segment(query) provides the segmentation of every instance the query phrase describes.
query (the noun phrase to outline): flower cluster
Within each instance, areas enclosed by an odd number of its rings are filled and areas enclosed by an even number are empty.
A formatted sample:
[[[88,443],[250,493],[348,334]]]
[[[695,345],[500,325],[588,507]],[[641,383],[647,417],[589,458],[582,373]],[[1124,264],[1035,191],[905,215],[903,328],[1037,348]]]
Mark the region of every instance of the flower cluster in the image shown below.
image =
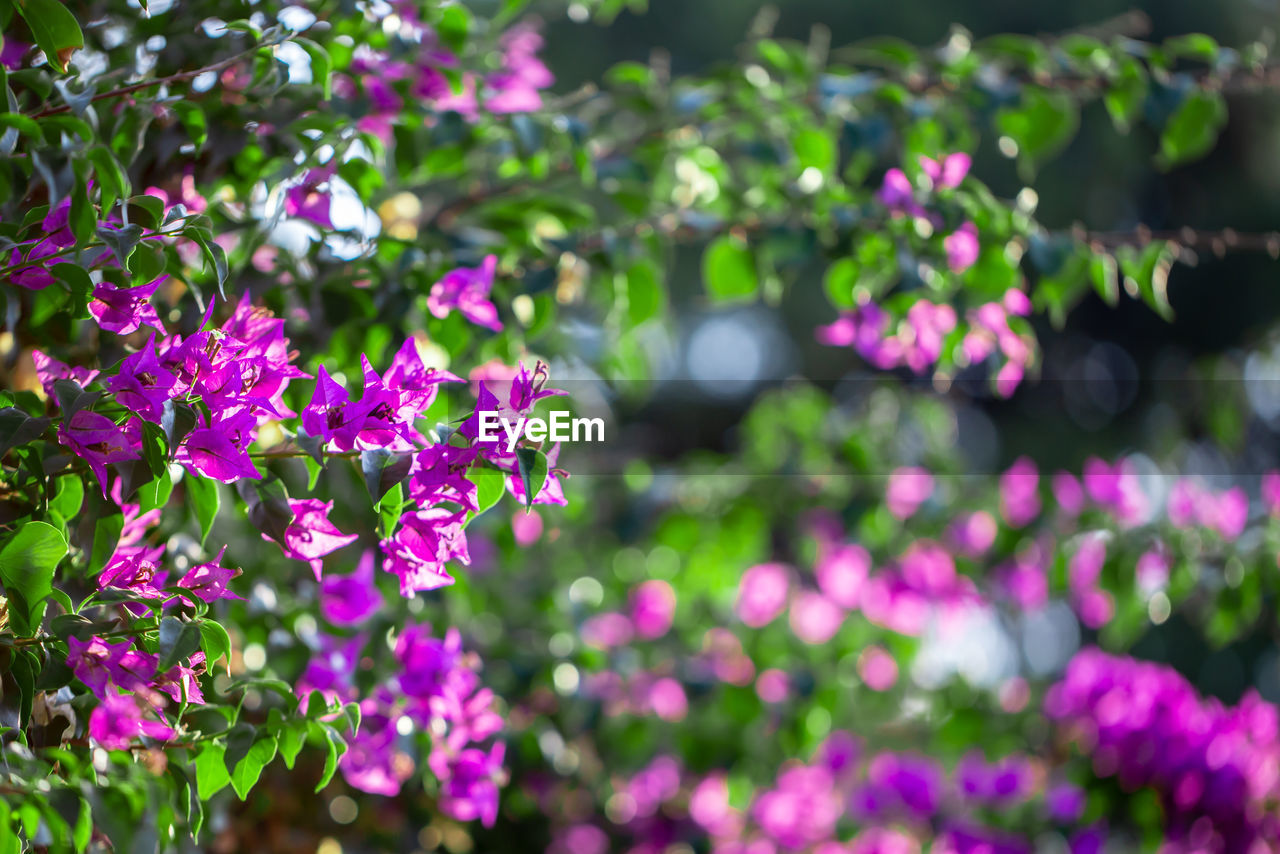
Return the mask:
[[[885,751],[868,754],[861,740],[840,730],[829,735],[808,764],[793,760],[779,768],[773,784],[748,793],[749,801],[741,805],[742,792],[732,795],[726,772],[693,773],[672,756],[659,755],[630,777],[613,775],[609,800],[611,823],[633,843],[622,849],[636,853],[661,851],[685,839],[707,836],[714,854],[777,854],[782,851],[813,854],[920,854],[931,841],[930,851],[1030,854],[1033,842],[1021,834],[979,824],[971,816],[982,810],[1038,816],[1069,829],[1076,825],[1084,813],[1084,791],[1069,783],[1046,775],[1036,761],[1017,753],[988,762],[978,751],[967,753],[950,771],[940,762],[912,753]],[[609,849],[609,835],[597,825],[578,820],[561,829],[547,854],[602,854]],[[1096,828],[1069,831],[1072,854],[1084,854],[1095,837],[1103,838]],[[550,802],[551,791],[541,797]]]
[[[456,112],[471,122],[477,119],[482,109],[493,114],[529,113],[542,107],[542,91],[552,85],[554,77],[537,55],[543,40],[531,22],[512,27],[499,38],[498,68],[484,75],[460,69],[459,57],[441,43],[436,34],[419,20],[411,4],[396,4],[401,38],[416,54],[408,60],[362,45],[356,52],[347,73],[334,76],[334,92],[339,98],[366,106],[366,113],[356,121],[359,129],[388,141],[395,123],[403,114],[407,97],[438,112]]]
[[[1201,698],[1187,681],[1170,667],[1087,649],[1075,655],[1062,680],[1051,688],[1044,700],[1045,713],[1091,760],[1097,775],[1117,778],[1128,791],[1150,786],[1159,793],[1167,812],[1165,852],[1269,851],[1280,833],[1276,817],[1277,791],[1280,780],[1280,733],[1276,708],[1250,691],[1235,708]]]
[[[414,771],[416,761],[404,748],[415,732],[425,734],[431,740],[427,765],[440,784],[439,805],[445,813],[460,821],[481,820],[487,827],[496,820],[499,788],[506,778],[503,768],[504,745],[500,742],[484,745],[504,727],[491,691],[481,686],[476,672],[479,657],[463,652],[460,633],[450,628],[442,639],[433,635],[428,625],[411,625],[401,630],[392,650],[398,670],[361,700],[355,685],[355,672],[369,638],[361,633],[349,639],[321,634],[314,654],[296,688],[304,705],[312,692],[318,692],[329,704],[359,702],[362,723],[338,765],[346,781],[356,789],[393,797]]]
[[[928,372],[945,357],[962,368],[982,364],[999,355],[998,365],[993,367],[997,394],[1007,397],[1018,387],[1035,357],[1035,344],[1028,331],[1015,329],[1010,319],[1029,316],[1033,307],[1025,291],[1011,287],[1000,301],[988,302],[965,311],[966,328],[953,336],[959,325],[956,309],[949,303],[935,303],[923,298],[914,300],[899,322],[891,312],[861,293],[856,308],[842,312],[836,321],[815,330],[818,342],[831,346],[850,347],[863,359],[881,371],[903,367],[918,375]],[[972,161],[966,153],[952,153],[938,161],[921,156],[916,183],[900,167],[888,170],[876,197],[893,218],[911,217],[920,233],[931,235],[943,228],[943,217],[931,207],[964,182]],[[943,238],[942,249],[950,272],[961,275],[977,262],[981,249],[976,225],[966,220]]]

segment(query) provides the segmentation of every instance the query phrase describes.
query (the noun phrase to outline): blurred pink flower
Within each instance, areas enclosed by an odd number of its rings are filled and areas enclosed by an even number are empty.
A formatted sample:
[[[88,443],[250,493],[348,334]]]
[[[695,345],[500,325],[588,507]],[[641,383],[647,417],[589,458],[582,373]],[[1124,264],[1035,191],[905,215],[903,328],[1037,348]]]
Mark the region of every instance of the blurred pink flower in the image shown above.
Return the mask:
[[[580,630],[583,641],[588,646],[604,650],[628,644],[633,636],[633,626],[626,616],[616,612],[606,612],[589,618],[583,622]]]
[[[818,560],[814,571],[818,586],[828,599],[841,607],[851,610],[857,607],[861,590],[871,568],[871,557],[865,548],[856,544],[836,546],[830,549],[824,549]]]
[[[897,469],[890,474],[886,492],[886,504],[890,512],[899,519],[906,519],[913,515],[922,503],[932,495],[934,488],[934,478],[928,471],[920,467],[905,467]]]
[[[516,511],[512,517],[512,530],[516,544],[523,547],[531,545],[541,537],[543,532],[543,519],[536,510]]]
[[[988,551],[994,543],[998,533],[998,524],[992,515],[984,510],[960,516],[948,529],[948,536],[959,554],[973,558],[980,557]]]
[[[777,669],[768,669],[760,673],[756,681],[756,693],[763,702],[776,704],[785,701],[790,691],[790,680],[786,673]]]
[[[789,613],[790,626],[794,634],[803,642],[812,645],[819,645],[827,642],[836,634],[844,620],[844,613],[840,607],[820,593],[813,591],[804,591],[797,594],[792,600]]]
[[[1039,485],[1039,474],[1036,465],[1029,457],[1023,456],[1018,458],[1002,475],[999,482],[1001,514],[1010,525],[1016,528],[1023,527],[1039,516],[1041,509],[1041,502],[1038,491]]]
[[[630,602],[630,617],[637,636],[642,639],[655,639],[667,633],[672,624],[677,603],[675,591],[667,582],[659,580],[649,580],[639,585],[631,591]]]
[[[866,648],[859,656],[857,662],[857,670],[860,677],[867,686],[873,690],[879,692],[887,691],[896,684],[899,672],[897,663],[893,656],[882,647],[877,645]]]
[[[977,229],[972,222],[966,222],[958,229],[944,239],[944,247],[947,257],[948,265],[952,272],[959,274],[967,270],[977,261],[980,251]]]
[[[682,686],[674,679],[670,677],[663,677],[655,681],[649,688],[647,698],[648,704],[656,716],[665,721],[676,722],[683,720],[687,713],[688,707],[686,695]]]
[[[756,628],[766,625],[778,616],[785,606],[790,584],[790,567],[780,563],[767,563],[753,566],[744,573],[740,581],[735,612],[746,625]]]

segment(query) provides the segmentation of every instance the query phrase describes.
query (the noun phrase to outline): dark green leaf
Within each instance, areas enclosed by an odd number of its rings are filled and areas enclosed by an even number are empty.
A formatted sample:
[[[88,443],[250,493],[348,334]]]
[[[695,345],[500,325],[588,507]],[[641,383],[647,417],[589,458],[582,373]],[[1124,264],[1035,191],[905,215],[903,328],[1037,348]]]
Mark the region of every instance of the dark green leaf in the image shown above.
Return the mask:
[[[174,616],[166,616],[161,621],[159,629],[159,639],[157,672],[161,674],[200,649],[202,637],[201,629],[197,623],[182,620]]]
[[[18,11],[26,20],[38,47],[44,52],[50,65],[65,73],[72,54],[84,46],[83,35],[75,18],[58,0],[17,0]]]
[[[525,502],[526,508],[531,507],[534,500],[541,491],[548,473],[548,463],[544,453],[534,448],[516,448],[519,478],[525,491]]]
[[[414,459],[408,454],[394,454],[384,448],[366,450],[361,453],[361,465],[366,487],[373,501],[375,509],[379,506],[384,495],[394,486],[402,482],[408,475]]]
[[[42,620],[46,600],[52,590],[52,580],[56,567],[67,552],[67,543],[61,532],[49,524],[41,522],[26,522],[0,551],[0,578],[3,582],[8,599],[11,626],[19,636],[32,636]]]
[[[219,510],[220,498],[218,483],[212,479],[202,478],[189,473],[184,479],[185,490],[201,529],[201,544],[204,545]]]

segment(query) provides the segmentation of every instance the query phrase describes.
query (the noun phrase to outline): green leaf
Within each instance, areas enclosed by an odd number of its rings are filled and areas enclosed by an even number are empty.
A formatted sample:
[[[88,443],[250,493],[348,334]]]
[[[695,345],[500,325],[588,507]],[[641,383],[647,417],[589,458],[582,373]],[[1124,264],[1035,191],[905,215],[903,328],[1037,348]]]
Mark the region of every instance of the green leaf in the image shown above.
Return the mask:
[[[278,732],[278,742],[279,752],[286,766],[291,771],[294,767],[296,757],[306,742],[306,724],[302,722],[285,721]]]
[[[97,213],[89,197],[87,188],[82,181],[77,180],[76,186],[71,195],[71,202],[68,222],[74,236],[79,243],[88,243],[92,238],[97,225]]]
[[[478,509],[473,513],[469,512],[467,517],[468,521],[489,509],[499,501],[505,492],[506,473],[494,469],[478,466],[473,466],[466,472],[466,478],[477,486],[477,503]]]
[[[311,726],[320,728],[326,740],[328,751],[323,773],[315,789],[318,794],[331,780],[336,770],[338,760],[346,750],[347,746],[345,739],[332,726],[319,722],[313,722]]]
[[[162,674],[201,648],[202,633],[198,623],[183,620],[175,616],[166,616],[161,621],[159,628],[159,638],[157,672]]]
[[[100,192],[101,209],[104,213],[108,212],[117,200],[128,197],[132,189],[130,180],[126,172],[109,148],[101,144],[87,151],[87,157],[94,168],[94,172]]]
[[[195,410],[191,405],[181,400],[170,399],[165,402],[160,424],[169,449],[170,457],[188,434],[195,428],[197,421]]]
[[[58,477],[54,483],[54,492],[49,501],[48,508],[51,516],[59,520],[65,525],[75,518],[82,508],[84,500],[84,487],[82,478],[77,474],[69,474]]]
[[[41,622],[45,608],[45,601],[50,594],[55,569],[68,550],[67,541],[57,529],[45,522],[27,522],[19,528],[18,532],[0,551],[0,578],[3,582],[9,601],[10,622],[15,632],[21,636],[32,636]]]
[[[19,716],[20,726],[25,729],[30,719],[36,690],[36,682],[41,666],[40,659],[29,649],[20,649],[13,653],[13,659],[8,672],[19,688]],[[10,613],[12,621],[13,610],[11,601]]]
[[[104,568],[118,546],[124,523],[122,513],[116,508],[114,512],[100,516],[94,520],[93,531],[93,540],[89,550],[88,573],[95,576]]]
[[[72,53],[84,46],[83,34],[74,16],[57,0],[18,0],[17,9],[27,22],[37,46],[44,52],[50,65],[65,73]]]
[[[231,641],[228,633],[222,625],[212,620],[205,620],[199,624],[201,639],[201,646],[206,656],[206,666],[211,672],[218,660],[225,657],[229,671],[231,659]]]
[[[312,78],[312,82],[322,86],[323,97],[327,102],[332,96],[332,75],[333,63],[328,53],[323,46],[307,38],[297,37],[293,39],[309,55]]]
[[[1012,139],[1017,145],[1020,164],[1025,171],[1029,171],[1065,146],[1075,133],[1079,123],[1079,105],[1073,97],[1066,93],[1029,85],[1023,91],[1021,104],[1016,107],[1002,109],[996,116],[995,124],[1000,133]]]
[[[45,417],[34,418],[16,407],[6,407],[0,410],[0,457],[14,447],[23,445],[41,436],[49,427],[51,419]]]
[[[757,294],[759,282],[755,261],[750,249],[745,243],[733,237],[723,236],[713,241],[707,248],[703,256],[703,277],[707,289],[714,301],[736,301],[753,299]]]
[[[226,766],[224,759],[226,751],[226,744],[220,741],[209,741],[195,758],[197,785],[200,797],[206,801],[232,781]]]
[[[195,240],[201,247],[205,257],[215,274],[220,295],[225,299],[226,295],[224,286],[229,274],[229,270],[225,252],[221,246],[208,237],[202,229],[196,228],[185,229],[183,235]]]
[[[178,101],[173,103],[172,107],[198,149],[203,146],[207,138],[208,133],[207,122],[204,112],[197,104],[189,101]]]
[[[1168,275],[1178,252],[1172,243],[1156,241],[1140,249],[1128,246],[1119,248],[1114,254],[1123,275],[1126,290],[1142,298],[1144,302],[1166,321],[1173,320],[1173,309],[1168,299],[1167,288]]]
[[[836,164],[837,151],[834,141],[828,133],[815,129],[806,129],[798,132],[792,141],[795,154],[801,169],[816,168],[825,174],[832,172]]]
[[[525,503],[526,509],[530,508],[541,490],[546,480],[548,472],[548,464],[545,454],[535,448],[516,448],[519,475],[525,492]]]
[[[6,112],[0,114],[0,128],[6,129],[12,128],[37,143],[43,143],[43,133],[39,124],[33,119],[18,113]]]
[[[1104,96],[1104,103],[1115,128],[1122,133],[1127,133],[1141,110],[1150,88],[1146,70],[1139,61],[1131,57],[1124,57],[1117,60],[1119,69],[1108,83],[1108,88]]]
[[[99,226],[96,231],[99,238],[112,250],[122,267],[128,267],[128,262],[143,234],[142,228],[137,223],[119,227],[111,226]]]
[[[633,264],[626,272],[624,280],[626,291],[627,321],[634,327],[661,314],[664,308],[665,294],[659,280],[659,273],[654,264],[647,262]]]
[[[361,465],[366,487],[373,501],[374,509],[378,508],[384,495],[394,486],[398,485],[407,477],[412,466],[413,458],[408,454],[394,454],[384,448],[364,450],[361,454]]]
[[[1218,92],[1196,89],[1190,92],[1185,100],[1167,122],[1161,134],[1160,149],[1157,161],[1159,167],[1166,170],[1204,155],[1212,149],[1227,118],[1227,110],[1224,97]]]
[[[189,472],[184,479],[185,490],[201,529],[201,545],[206,541],[220,507],[220,494],[217,481],[200,477]]]
[[[272,760],[277,752],[277,743],[275,735],[267,734],[258,738],[250,749],[236,765],[230,776],[231,785],[239,798],[245,800],[249,792],[259,779],[262,771]]]

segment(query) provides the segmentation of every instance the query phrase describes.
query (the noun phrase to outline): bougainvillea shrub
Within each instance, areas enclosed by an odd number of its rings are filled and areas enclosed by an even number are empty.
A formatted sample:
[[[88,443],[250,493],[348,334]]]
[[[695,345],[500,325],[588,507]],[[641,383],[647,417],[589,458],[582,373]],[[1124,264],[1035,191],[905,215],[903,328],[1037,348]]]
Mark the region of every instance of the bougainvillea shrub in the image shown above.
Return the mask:
[[[3,384],[0,394],[0,851],[385,850],[879,854],[1062,851],[1262,852],[1280,850],[1280,740],[1276,707],[1251,688],[1229,699],[1206,692],[1150,651],[1154,630],[1173,625],[1217,649],[1265,630],[1278,581],[1280,474],[1245,455],[1238,475],[1186,475],[1178,446],[1080,447],[1075,468],[1047,467],[1031,452],[983,469],[960,441],[974,410],[1026,394],[1052,368],[1041,345],[1082,301],[1170,318],[1169,275],[1204,250],[1280,250],[1274,234],[1053,229],[1038,221],[1037,171],[1074,140],[1083,110],[1099,109],[1164,171],[1209,154],[1226,119],[1228,90],[1266,91],[1274,77],[1266,41],[1225,48],[1204,34],[1146,43],[1123,33],[975,37],[958,26],[942,44],[790,42],[753,27],[738,63],[681,77],[663,60],[618,63],[596,83],[564,88],[546,57],[545,21],[564,17],[594,27],[644,3],[15,2],[1,3],[0,212]],[[651,448],[635,428],[646,405],[750,397],[717,441]],[[742,333],[742,317],[789,317],[825,369],[771,365]],[[591,415],[603,428],[594,440],[489,430],[489,417],[525,426],[558,413]],[[685,377],[670,366],[682,323],[708,317]],[[1021,187],[1008,199],[983,183],[993,150]],[[1241,424],[1258,414],[1237,400],[1214,402],[1221,424]]]

